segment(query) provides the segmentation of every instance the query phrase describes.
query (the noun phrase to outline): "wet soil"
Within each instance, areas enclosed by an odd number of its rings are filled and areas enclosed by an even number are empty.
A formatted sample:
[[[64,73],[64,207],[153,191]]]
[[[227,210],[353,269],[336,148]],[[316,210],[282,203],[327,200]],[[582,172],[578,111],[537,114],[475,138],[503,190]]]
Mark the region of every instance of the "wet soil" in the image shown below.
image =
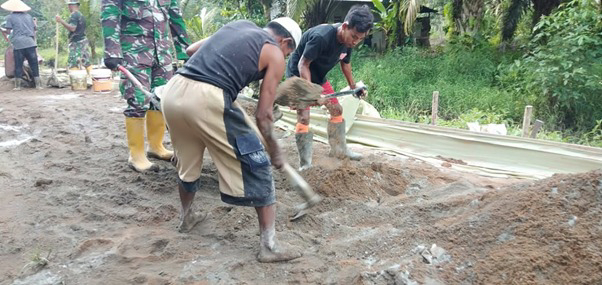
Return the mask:
[[[209,212],[209,217],[188,234],[177,233],[179,202],[175,170],[169,162],[152,160],[162,168],[158,171],[140,175],[128,167],[123,113],[124,102],[114,93],[73,92],[67,89],[26,90],[14,93],[0,85],[0,194],[3,200],[0,215],[0,284],[171,284],[579,284],[602,284],[602,171],[571,175],[559,175],[539,181],[487,178],[353,145],[352,149],[366,157],[360,162],[338,160],[328,157],[328,145],[314,142],[314,167],[301,173],[324,200],[297,222],[287,220],[302,199],[276,170],[275,175],[278,202],[277,237],[303,251],[304,257],[288,263],[263,264],[256,261],[259,239],[256,215],[252,208],[232,207],[219,200],[217,173],[209,155],[205,156],[201,190],[197,193],[194,208]],[[278,130],[282,145],[292,166],[299,166],[293,134]]]

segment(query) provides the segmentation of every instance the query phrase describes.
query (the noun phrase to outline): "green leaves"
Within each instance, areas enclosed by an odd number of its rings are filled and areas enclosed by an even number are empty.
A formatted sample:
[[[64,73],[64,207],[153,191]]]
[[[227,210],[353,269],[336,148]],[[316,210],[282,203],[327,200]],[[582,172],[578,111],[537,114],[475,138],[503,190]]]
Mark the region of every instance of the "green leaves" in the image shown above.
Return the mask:
[[[537,104],[536,109],[548,109],[558,115],[560,119],[559,123],[562,127],[580,129],[590,129],[594,123],[591,118],[602,118],[602,55],[602,15],[598,11],[592,1],[575,0],[560,6],[557,12],[543,18],[534,28],[534,35],[529,45],[530,53],[518,62],[508,67],[505,76],[506,83],[510,80],[514,80],[515,84],[506,84],[510,86],[521,86],[520,91],[526,94],[531,94],[537,98]]]
[[[374,4],[376,9],[374,12],[378,13],[381,19],[381,21],[375,23],[375,28],[382,30],[385,35],[388,49],[393,48],[398,35],[397,34],[397,20],[398,2],[393,3],[395,4],[390,4],[385,8],[383,4],[378,0],[372,0]]]
[[[384,6],[380,0],[372,0],[373,3],[375,7],[381,14],[385,13],[386,15],[387,11]]]

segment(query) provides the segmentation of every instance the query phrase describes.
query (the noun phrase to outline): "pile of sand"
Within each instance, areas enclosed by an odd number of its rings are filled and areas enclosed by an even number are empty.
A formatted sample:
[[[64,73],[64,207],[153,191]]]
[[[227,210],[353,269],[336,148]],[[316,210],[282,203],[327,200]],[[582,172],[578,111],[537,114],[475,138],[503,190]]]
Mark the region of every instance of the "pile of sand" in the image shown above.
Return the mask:
[[[449,241],[455,244],[458,253],[464,260],[473,260],[473,269],[459,272],[450,270],[445,276],[451,280],[474,281],[485,284],[601,284],[602,275],[602,170],[576,175],[555,175],[550,178],[530,183],[511,186],[501,190],[487,193],[478,200],[478,206],[462,215],[449,217],[441,221],[442,226],[437,234],[449,237]]]
[[[368,167],[359,167],[348,161],[344,161],[340,167],[333,168],[328,166],[320,165],[315,165],[304,173],[304,176],[317,193],[326,197],[342,197],[357,200],[367,200],[374,199],[381,196],[396,196],[402,194],[407,187],[408,182],[408,178],[403,175],[401,169],[388,164],[373,162],[366,165]]]

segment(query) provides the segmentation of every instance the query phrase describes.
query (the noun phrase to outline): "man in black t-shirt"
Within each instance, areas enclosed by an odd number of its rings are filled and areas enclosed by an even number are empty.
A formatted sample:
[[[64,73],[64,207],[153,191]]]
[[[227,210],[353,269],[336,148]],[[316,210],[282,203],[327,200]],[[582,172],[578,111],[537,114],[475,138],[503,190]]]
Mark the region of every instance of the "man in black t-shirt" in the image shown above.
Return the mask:
[[[91,68],[89,47],[89,43],[85,35],[86,23],[85,18],[79,10],[79,6],[80,4],[78,0],[69,0],[67,4],[71,15],[68,22],[64,21],[59,15],[56,15],[56,21],[64,26],[69,32],[69,50],[68,65],[71,70],[79,70],[81,65],[89,72]]]
[[[352,48],[361,42],[369,32],[373,25],[373,16],[371,10],[365,5],[354,5],[349,11],[343,23],[319,25],[310,29],[303,34],[299,46],[292,55],[288,63],[286,73],[286,77],[298,76],[314,83],[322,85],[324,94],[334,93],[334,90],[326,78],[327,73],[339,62],[343,73],[351,89],[356,88],[352,74],[350,61]],[[330,118],[327,129],[329,143],[331,147],[330,155],[341,159],[346,157],[355,160],[361,160],[361,155],[354,153],[347,149],[345,137],[345,123],[342,116],[342,107],[336,98],[327,101],[326,106],[330,114]],[[309,130],[309,108],[302,110],[297,110],[296,141],[300,158],[300,171],[311,166],[312,147],[313,135]],[[363,93],[359,96],[363,97]]]

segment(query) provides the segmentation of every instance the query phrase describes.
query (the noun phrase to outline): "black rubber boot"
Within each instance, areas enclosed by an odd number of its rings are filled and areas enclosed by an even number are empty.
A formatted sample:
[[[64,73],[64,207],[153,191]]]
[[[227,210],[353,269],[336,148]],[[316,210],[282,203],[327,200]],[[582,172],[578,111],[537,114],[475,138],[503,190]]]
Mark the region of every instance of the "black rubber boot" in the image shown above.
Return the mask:
[[[34,77],[34,82],[37,90],[38,89],[43,89],[40,77]]]
[[[13,91],[17,91],[21,90],[22,79],[18,78],[15,78],[14,81],[15,88],[14,86]]]
[[[346,144],[345,129],[345,123],[344,121],[340,123],[335,123],[329,122],[327,127],[328,139],[329,144],[331,148],[329,155],[340,159],[349,158],[349,159],[358,161],[362,159],[362,157],[360,154],[353,152],[347,148]]]
[[[312,151],[313,137],[313,133],[310,132],[306,133],[299,133],[295,135],[300,161],[300,166],[299,171],[302,171],[311,167],[312,159]]]

